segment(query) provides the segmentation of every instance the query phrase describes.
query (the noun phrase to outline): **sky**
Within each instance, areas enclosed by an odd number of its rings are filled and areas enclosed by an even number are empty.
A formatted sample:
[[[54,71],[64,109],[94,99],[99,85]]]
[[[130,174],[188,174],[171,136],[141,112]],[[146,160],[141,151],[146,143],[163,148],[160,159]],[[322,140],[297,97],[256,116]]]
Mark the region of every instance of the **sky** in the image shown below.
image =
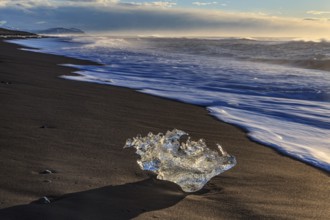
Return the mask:
[[[89,33],[119,33],[135,35],[145,34],[150,35],[175,35],[222,36],[269,37],[330,38],[330,0],[191,0],[169,0],[165,1],[157,0],[32,0],[0,0],[0,26],[15,28],[23,30],[40,30],[55,27],[70,27],[79,28]]]

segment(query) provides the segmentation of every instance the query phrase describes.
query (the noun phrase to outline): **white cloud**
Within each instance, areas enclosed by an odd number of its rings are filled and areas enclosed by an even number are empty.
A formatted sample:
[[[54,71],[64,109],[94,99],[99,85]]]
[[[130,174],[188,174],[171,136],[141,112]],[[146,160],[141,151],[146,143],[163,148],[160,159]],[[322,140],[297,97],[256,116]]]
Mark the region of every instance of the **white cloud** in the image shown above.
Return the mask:
[[[217,2],[193,2],[192,4],[194,5],[201,6],[214,5],[219,3]],[[223,6],[225,6],[224,4]]]
[[[159,34],[213,36],[286,36],[301,37],[318,34],[317,35],[330,36],[330,21],[324,20],[308,20],[289,18],[282,18],[269,15],[262,13],[231,13],[222,11],[210,10],[170,8],[174,3],[170,1],[156,1],[152,3],[122,3],[118,1],[82,0],[70,0],[66,1],[62,0],[27,0],[23,3],[29,3],[29,8],[22,9],[23,6],[4,7],[0,7],[0,20],[6,20],[8,25],[20,28],[34,30],[41,27],[39,21],[45,21],[42,27],[74,27],[82,29],[88,32],[106,32],[136,34]],[[10,4],[18,3],[24,1],[11,0]],[[163,6],[169,9],[163,11]],[[0,0],[1,5],[6,1]],[[55,11],[53,7],[57,7]]]
[[[57,7],[74,6],[78,6],[76,7],[83,6],[109,6],[118,3],[118,0],[22,0],[0,0],[0,7],[16,7],[26,9],[37,7]]]
[[[318,11],[313,10],[305,12],[308,14],[317,15],[330,14],[330,11]]]
[[[155,7],[166,8],[170,8],[176,5],[177,3],[172,2],[156,1],[154,2],[132,2],[126,3],[127,6],[128,5],[140,6]],[[125,5],[125,3],[123,4],[124,5]]]
[[[170,1],[165,1],[143,2],[121,2],[118,0],[23,0],[25,1],[19,0],[0,0],[0,8],[19,8],[25,11],[27,11],[33,8],[40,7],[50,7],[54,8],[63,7],[86,7],[101,8],[103,9],[111,7],[129,7],[133,6],[138,7],[148,7],[153,8],[151,7],[164,8],[170,8],[178,4]]]

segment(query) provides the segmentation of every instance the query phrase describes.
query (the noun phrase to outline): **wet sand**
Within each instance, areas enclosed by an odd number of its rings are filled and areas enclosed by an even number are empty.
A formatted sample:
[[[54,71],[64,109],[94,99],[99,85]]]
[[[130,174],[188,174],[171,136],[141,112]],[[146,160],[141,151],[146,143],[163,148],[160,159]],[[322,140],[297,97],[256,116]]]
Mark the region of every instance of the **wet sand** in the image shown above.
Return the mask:
[[[0,195],[0,219],[150,219],[327,219],[330,215],[330,179],[328,174],[320,170],[280,154],[268,147],[260,145],[249,140],[241,129],[218,121],[209,115],[204,108],[139,93],[129,89],[61,79],[57,76],[71,74],[74,69],[57,65],[66,63],[79,64],[93,64],[87,61],[77,60],[64,57],[17,50],[18,46],[0,41]],[[193,194],[185,194],[174,184],[157,180],[151,175],[141,170],[136,163],[136,156],[133,150],[123,149],[126,139],[140,134],[145,135],[150,131],[155,133],[165,132],[174,128],[186,131],[195,139],[204,138],[210,147],[216,149],[215,144],[219,143],[231,154],[236,156],[238,163],[233,169],[212,179],[200,192]],[[46,169],[54,172],[49,174],[42,174]],[[41,198],[45,196],[50,200],[50,204]]]

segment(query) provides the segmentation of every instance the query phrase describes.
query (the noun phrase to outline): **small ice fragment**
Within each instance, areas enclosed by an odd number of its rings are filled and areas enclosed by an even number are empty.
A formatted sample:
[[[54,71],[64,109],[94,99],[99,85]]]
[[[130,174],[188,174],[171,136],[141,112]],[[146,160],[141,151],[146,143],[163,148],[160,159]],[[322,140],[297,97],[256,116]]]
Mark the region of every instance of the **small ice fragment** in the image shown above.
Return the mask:
[[[202,138],[198,141],[191,141],[189,137],[185,143],[180,143],[180,138],[185,135],[189,135],[185,132],[180,130],[175,129],[164,134],[160,133],[156,135],[150,133],[145,137],[138,136],[132,139],[127,139],[124,148],[134,147],[140,158],[137,162],[142,170],[146,170],[151,171],[157,174],[157,179],[170,181],[177,184],[186,192],[194,192],[199,190],[213,177],[220,174],[236,165],[236,161],[235,157],[230,155],[219,145],[218,146],[220,154],[207,148],[205,142]]]
[[[51,203],[50,199],[46,196],[45,196],[41,198],[37,201],[37,203],[42,204],[50,204]]]
[[[51,169],[45,169],[47,170],[40,171],[39,174],[47,175],[50,174],[54,174],[58,173],[58,171]]]
[[[51,174],[55,173],[51,170],[46,169],[46,170],[39,172],[39,174]]]

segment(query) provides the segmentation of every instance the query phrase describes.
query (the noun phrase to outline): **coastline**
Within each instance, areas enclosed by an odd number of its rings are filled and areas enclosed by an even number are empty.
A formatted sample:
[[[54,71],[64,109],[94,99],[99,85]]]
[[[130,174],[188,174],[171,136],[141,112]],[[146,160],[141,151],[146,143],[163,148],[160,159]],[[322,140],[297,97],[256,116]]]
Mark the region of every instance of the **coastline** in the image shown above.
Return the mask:
[[[0,135],[1,144],[0,201],[1,208],[30,203],[44,196],[54,196],[54,202],[47,205],[33,204],[14,207],[0,210],[0,219],[25,219],[21,216],[33,216],[37,213],[50,219],[63,216],[67,219],[80,219],[84,216],[94,216],[86,219],[100,219],[117,218],[126,219],[135,217],[139,219],[160,218],[180,219],[185,218],[198,219],[202,218],[219,219],[255,218],[324,219],[329,216],[330,200],[327,196],[329,190],[329,182],[327,174],[310,166],[283,156],[269,148],[250,141],[243,131],[233,126],[218,121],[208,114],[207,110],[200,107],[139,93],[129,89],[60,79],[59,75],[70,74],[74,69],[57,65],[62,63],[84,64],[88,62],[64,57],[18,50],[18,46],[1,42],[0,63],[1,67],[0,80],[11,84],[1,83],[0,92],[2,105]],[[136,165],[136,157],[133,151],[121,149],[126,139],[140,134],[164,132],[174,128],[181,129],[190,133],[193,139],[205,138],[209,146],[215,150],[215,143],[219,142],[228,152],[237,157],[238,165],[231,170],[212,179],[200,193],[188,195],[183,193],[174,185],[153,180]],[[54,169],[57,173],[45,176],[37,173],[46,169]],[[133,199],[139,202],[129,203]]]

